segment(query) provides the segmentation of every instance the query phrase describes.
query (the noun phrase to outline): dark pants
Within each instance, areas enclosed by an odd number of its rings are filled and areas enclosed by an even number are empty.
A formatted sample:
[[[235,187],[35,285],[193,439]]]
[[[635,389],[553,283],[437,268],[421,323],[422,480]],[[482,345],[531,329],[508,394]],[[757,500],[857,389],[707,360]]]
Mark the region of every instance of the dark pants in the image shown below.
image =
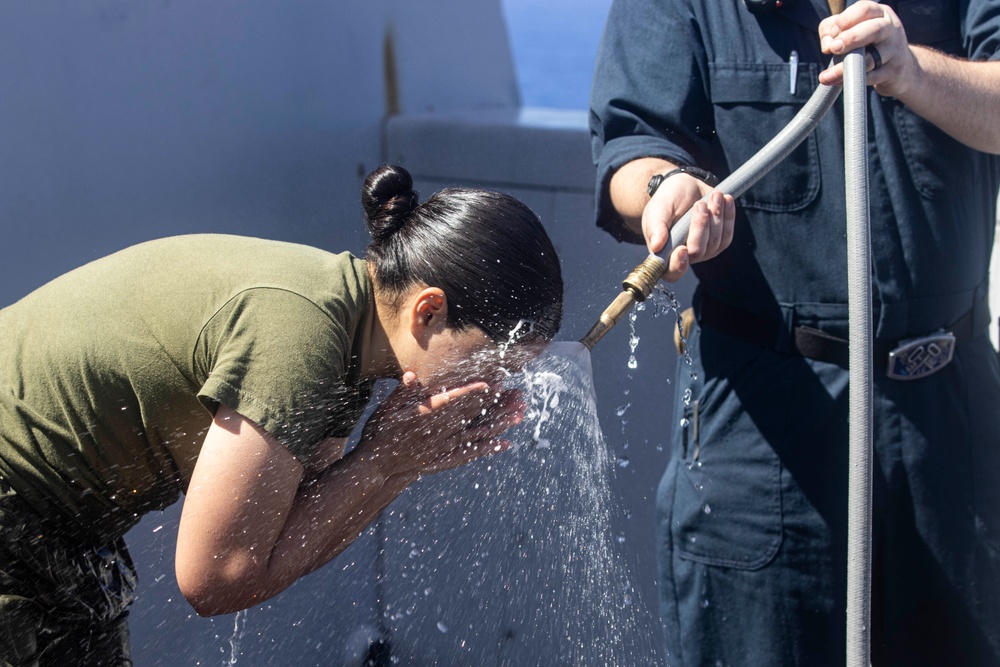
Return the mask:
[[[688,342],[695,364],[680,363],[673,454],[658,491],[658,542],[660,550],[662,612],[670,665],[809,665],[842,665],[845,660],[847,479],[847,372],[839,366],[772,352],[711,329],[695,327]],[[953,363],[933,376],[909,382],[894,381],[875,371],[874,549],[872,633],[873,665],[1000,665],[1000,373],[995,352],[985,334],[959,343]]]
[[[137,578],[123,541],[101,548],[85,547],[46,528],[0,479],[0,664],[12,665],[107,666],[131,665],[127,621],[128,608],[133,599]]]

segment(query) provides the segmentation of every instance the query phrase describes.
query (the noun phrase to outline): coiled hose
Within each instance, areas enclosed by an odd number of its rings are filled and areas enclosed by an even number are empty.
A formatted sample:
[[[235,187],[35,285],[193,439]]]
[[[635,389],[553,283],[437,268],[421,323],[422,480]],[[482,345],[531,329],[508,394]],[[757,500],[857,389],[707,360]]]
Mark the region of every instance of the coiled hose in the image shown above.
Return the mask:
[[[864,51],[857,50],[844,57],[845,159],[847,214],[847,252],[849,335],[849,408],[847,574],[847,667],[866,667],[870,666],[870,602],[871,580],[873,420],[873,331],[867,141],[867,92]]]

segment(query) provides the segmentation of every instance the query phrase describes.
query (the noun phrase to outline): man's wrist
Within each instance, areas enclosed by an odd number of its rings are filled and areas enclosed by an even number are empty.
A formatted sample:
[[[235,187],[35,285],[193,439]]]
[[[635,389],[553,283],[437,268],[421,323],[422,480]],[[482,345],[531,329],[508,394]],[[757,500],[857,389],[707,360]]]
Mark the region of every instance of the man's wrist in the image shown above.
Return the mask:
[[[679,174],[688,174],[700,180],[713,187],[718,186],[718,179],[709,171],[693,166],[680,166],[663,174],[656,174],[651,177],[647,185],[647,193],[651,198],[663,182],[670,177]]]

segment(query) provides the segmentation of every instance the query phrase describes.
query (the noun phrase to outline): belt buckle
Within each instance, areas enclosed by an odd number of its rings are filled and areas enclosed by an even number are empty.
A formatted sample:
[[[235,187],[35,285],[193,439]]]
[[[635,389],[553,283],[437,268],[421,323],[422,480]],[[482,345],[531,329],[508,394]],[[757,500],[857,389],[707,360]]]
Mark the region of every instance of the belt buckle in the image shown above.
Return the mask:
[[[888,377],[898,380],[914,380],[926,377],[940,370],[952,360],[954,352],[956,338],[952,333],[943,331],[932,335],[902,341],[899,346],[888,353]]]

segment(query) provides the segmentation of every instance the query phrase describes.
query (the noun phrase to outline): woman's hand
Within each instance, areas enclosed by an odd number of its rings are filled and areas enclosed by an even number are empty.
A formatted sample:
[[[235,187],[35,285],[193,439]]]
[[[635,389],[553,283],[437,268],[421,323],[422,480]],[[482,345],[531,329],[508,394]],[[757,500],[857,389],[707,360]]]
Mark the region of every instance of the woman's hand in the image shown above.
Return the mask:
[[[475,382],[452,389],[434,393],[424,388],[412,372],[407,372],[399,385],[374,413],[365,425],[357,453],[380,468],[387,477],[396,475],[411,479],[464,465],[482,456],[505,450],[510,446],[509,441],[500,439],[500,435],[523,420],[526,407],[518,390],[503,390],[483,382]]]

